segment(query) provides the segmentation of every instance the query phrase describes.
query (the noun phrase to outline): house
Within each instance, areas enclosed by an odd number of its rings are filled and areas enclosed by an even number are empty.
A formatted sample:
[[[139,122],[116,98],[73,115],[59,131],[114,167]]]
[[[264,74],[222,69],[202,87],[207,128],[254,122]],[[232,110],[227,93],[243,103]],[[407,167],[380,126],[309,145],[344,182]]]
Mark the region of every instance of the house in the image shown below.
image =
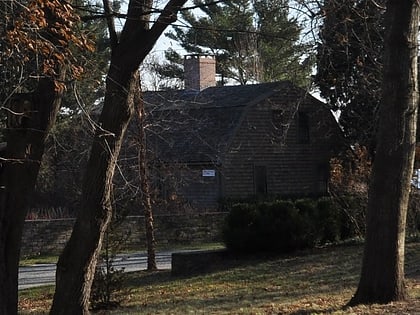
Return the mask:
[[[197,77],[204,77],[206,86],[193,86],[189,82],[190,89],[173,91],[145,92],[144,99],[148,113],[147,146],[151,163],[155,165],[150,171],[159,177],[157,187],[162,197],[168,200],[179,200],[195,209],[204,210],[212,210],[218,208],[218,201],[224,198],[240,199],[255,196],[309,196],[327,194],[329,173],[329,161],[341,135],[336,120],[325,104],[314,98],[304,90],[295,86],[289,82],[281,82],[236,86],[207,86],[215,83],[213,69],[213,80],[209,80],[210,75],[203,75],[203,70],[208,65],[210,57],[192,56],[191,60],[196,63],[195,72]],[[210,70],[215,65],[210,62]],[[203,66],[203,60],[208,64]]]

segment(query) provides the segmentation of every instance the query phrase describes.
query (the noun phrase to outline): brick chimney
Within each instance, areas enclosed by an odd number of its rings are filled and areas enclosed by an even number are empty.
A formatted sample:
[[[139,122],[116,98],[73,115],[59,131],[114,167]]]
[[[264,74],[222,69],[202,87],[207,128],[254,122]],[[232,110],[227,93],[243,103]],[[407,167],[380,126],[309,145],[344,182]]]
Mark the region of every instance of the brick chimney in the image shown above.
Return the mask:
[[[214,56],[206,55],[186,55],[184,58],[184,71],[185,89],[202,90],[208,87],[216,86],[216,61]]]

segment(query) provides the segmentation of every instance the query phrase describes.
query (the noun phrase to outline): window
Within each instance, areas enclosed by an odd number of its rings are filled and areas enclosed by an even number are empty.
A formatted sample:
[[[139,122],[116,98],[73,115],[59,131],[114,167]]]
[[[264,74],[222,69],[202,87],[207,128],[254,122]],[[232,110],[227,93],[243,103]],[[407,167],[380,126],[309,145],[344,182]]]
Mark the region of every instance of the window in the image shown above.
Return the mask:
[[[320,164],[318,167],[317,173],[318,177],[318,187],[316,187],[319,194],[324,194],[329,191],[328,190],[329,172],[329,165],[327,164]]]
[[[299,111],[298,116],[298,142],[302,144],[308,144],[310,141],[309,122],[309,118],[307,114]]]
[[[169,186],[168,179],[163,176],[163,174],[158,174],[161,175],[156,177],[158,178],[155,178],[155,186],[156,192],[159,198],[163,200],[167,200],[169,195]]]
[[[259,165],[257,166],[258,165],[254,166],[254,177],[255,193],[257,196],[260,195],[266,195],[267,193],[267,171],[266,166]]]

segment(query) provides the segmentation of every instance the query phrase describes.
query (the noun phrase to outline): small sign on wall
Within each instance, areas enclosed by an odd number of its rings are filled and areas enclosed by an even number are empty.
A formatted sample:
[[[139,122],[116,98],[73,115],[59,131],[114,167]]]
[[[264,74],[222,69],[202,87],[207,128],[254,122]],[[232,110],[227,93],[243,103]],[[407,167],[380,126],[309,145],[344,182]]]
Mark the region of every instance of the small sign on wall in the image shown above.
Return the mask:
[[[202,170],[202,176],[205,177],[215,177],[216,171],[211,169],[204,169],[206,170]]]

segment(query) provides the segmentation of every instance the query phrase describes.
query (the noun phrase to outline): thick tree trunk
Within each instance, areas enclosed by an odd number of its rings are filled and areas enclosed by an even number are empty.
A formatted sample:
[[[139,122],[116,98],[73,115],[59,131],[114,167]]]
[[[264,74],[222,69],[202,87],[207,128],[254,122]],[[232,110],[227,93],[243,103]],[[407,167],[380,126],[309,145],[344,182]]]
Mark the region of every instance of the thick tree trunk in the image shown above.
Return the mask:
[[[17,313],[18,291],[18,270],[22,232],[30,197],[34,189],[44,149],[46,137],[55,120],[61,102],[62,92],[56,92],[53,80],[47,79],[41,79],[38,84],[37,90],[33,93],[16,95],[11,99],[8,117],[8,127],[6,131],[6,138],[7,144],[6,151],[2,154],[0,186],[0,314],[12,315]]]
[[[382,88],[382,99],[379,120],[378,143],[369,193],[366,240],[360,281],[355,295],[348,304],[352,305],[366,303],[386,303],[392,301],[402,300],[406,298],[406,291],[404,283],[404,254],[406,217],[412,171],[414,159],[418,96],[417,69],[417,43],[419,8],[417,0],[390,0],[387,5],[386,20],[387,36],[385,40],[384,63],[384,76]]]
[[[83,184],[81,206],[69,241],[60,257],[57,265],[56,282],[56,289],[52,307],[51,314],[88,314],[90,291],[101,246],[104,235],[112,217],[111,195],[112,191],[112,181],[116,164],[124,134],[134,111],[134,105],[133,96],[139,80],[138,72],[135,70],[128,74],[118,71],[123,67],[118,64],[111,64],[110,72],[107,81],[107,88],[103,110],[99,121],[100,129],[96,132]]]

